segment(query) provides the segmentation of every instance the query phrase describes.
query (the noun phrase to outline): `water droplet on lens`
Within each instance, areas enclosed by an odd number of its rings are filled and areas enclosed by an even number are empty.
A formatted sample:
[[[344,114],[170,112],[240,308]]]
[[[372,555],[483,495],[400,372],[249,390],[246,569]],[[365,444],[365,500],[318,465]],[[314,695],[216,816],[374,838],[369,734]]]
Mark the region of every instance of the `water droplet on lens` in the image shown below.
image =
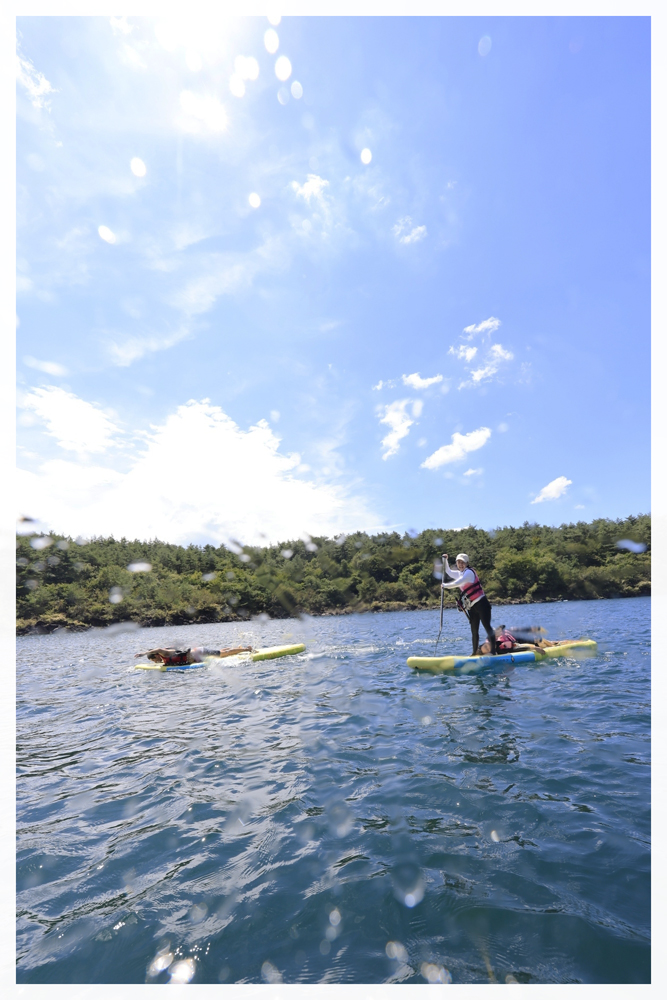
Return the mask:
[[[408,959],[408,954],[403,944],[397,941],[388,941],[386,945],[385,950],[387,957],[398,961],[402,963],[406,963]]]
[[[174,958],[173,953],[168,951],[164,952],[160,952],[156,955],[148,969],[148,974],[153,977],[168,968],[172,963]]]
[[[451,983],[452,981],[450,973],[446,968],[435,963],[430,963],[424,962],[421,966],[420,971],[422,976],[430,983]]]
[[[282,975],[278,969],[268,960],[262,964],[261,970],[261,974],[264,981],[271,984],[282,983],[283,979]]]
[[[327,816],[330,830],[338,837],[344,837],[350,832],[353,826],[353,817],[347,805],[342,799],[333,803],[327,811]]]
[[[396,898],[409,908],[414,908],[424,898],[424,890],[423,877],[419,866],[412,862],[401,862],[394,867],[392,874],[392,878]]]
[[[175,963],[170,967],[170,982],[178,984],[189,983],[195,975],[195,964],[193,958],[189,958]]]

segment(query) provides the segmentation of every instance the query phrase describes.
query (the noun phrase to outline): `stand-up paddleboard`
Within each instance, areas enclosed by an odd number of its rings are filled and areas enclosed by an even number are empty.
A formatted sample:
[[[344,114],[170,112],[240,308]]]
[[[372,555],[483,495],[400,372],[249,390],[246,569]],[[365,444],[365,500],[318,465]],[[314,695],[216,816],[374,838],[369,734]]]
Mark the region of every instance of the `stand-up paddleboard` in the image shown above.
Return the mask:
[[[531,651],[518,651],[494,655],[477,656],[409,657],[407,663],[412,668],[437,674],[441,673],[474,674],[490,670],[501,671],[511,664],[538,662],[544,659],[585,653],[594,654],[597,649],[597,643],[593,640],[581,640],[545,648],[538,653]]]
[[[297,654],[305,651],[305,644],[293,644],[259,649],[251,654],[241,653],[228,657],[207,657],[201,662],[191,664],[171,665],[154,662],[135,664],[136,669],[149,670],[156,670],[160,672],[189,670],[203,667],[213,663],[223,662],[227,660],[234,661],[240,658],[248,658],[252,661],[268,660],[284,656]]]
[[[251,661],[258,661],[272,659],[283,656],[296,654],[305,651],[305,644],[295,644],[293,645],[279,646],[260,649],[251,654]]]

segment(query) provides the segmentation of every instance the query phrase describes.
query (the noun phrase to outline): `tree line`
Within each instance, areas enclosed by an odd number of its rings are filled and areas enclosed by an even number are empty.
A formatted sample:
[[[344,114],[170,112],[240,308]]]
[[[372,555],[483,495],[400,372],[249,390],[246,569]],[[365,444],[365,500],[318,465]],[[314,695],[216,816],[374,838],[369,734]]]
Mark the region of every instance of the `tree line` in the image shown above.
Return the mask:
[[[181,546],[156,540],[144,542],[100,537],[74,540],[67,535],[17,535],[17,631],[21,634],[33,631],[101,626],[129,620],[145,626],[242,620],[263,612],[275,618],[299,615],[430,608],[440,605],[441,552],[448,552],[451,564],[459,551],[467,552],[492,603],[501,604],[650,595],[651,516],[641,515],[616,520],[604,519],[552,527],[530,524],[487,531],[473,527],[456,530],[425,530],[418,534],[381,533],[371,536],[361,532],[331,539],[324,537],[304,538],[269,546]],[[453,606],[458,590],[444,592],[447,606]],[[626,539],[632,543],[630,548],[617,546]]]

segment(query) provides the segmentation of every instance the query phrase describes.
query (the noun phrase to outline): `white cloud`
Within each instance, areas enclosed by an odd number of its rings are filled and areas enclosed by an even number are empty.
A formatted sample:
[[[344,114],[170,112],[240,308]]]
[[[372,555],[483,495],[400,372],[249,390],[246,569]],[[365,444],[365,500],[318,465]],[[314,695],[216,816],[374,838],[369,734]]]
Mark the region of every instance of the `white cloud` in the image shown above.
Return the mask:
[[[470,452],[481,449],[491,436],[491,430],[486,427],[482,427],[465,435],[455,432],[452,436],[452,444],[444,445],[422,462],[422,468],[435,469],[443,465],[462,460]]]
[[[482,333],[492,333],[496,331],[502,323],[497,317],[489,317],[487,320],[483,321],[476,325],[474,324],[464,328],[463,332],[468,335],[468,339],[470,339],[477,334]]]
[[[449,347],[449,353],[453,355],[458,359],[470,362],[477,353],[478,347],[461,345],[456,348],[454,347]]]
[[[21,408],[33,411],[46,425],[46,431],[57,443],[63,449],[76,452],[80,455],[102,452],[114,444],[114,439],[119,429],[98,407],[60,388],[53,386],[32,389],[19,402]]]
[[[17,79],[25,89],[34,107],[48,110],[50,102],[45,96],[56,91],[43,74],[38,72],[29,60],[17,55],[16,71]]]
[[[297,196],[302,198],[310,205],[313,200],[322,203],[324,202],[324,192],[329,185],[329,181],[315,174],[308,174],[306,182],[300,186],[297,181],[292,181],[291,186]]]
[[[136,48],[126,43],[124,43],[120,51],[121,53],[121,57],[125,63],[134,69],[145,70],[149,69],[147,65]]]
[[[111,362],[116,366],[125,367],[149,354],[168,349],[190,336],[190,330],[186,327],[182,327],[174,333],[162,337],[153,335],[143,337],[139,336],[130,337],[120,342],[111,340],[106,343],[106,351]]]
[[[482,468],[471,468],[462,474],[465,476],[471,476],[478,475],[482,474],[483,470]]]
[[[119,33],[126,35],[130,34],[133,28],[129,25],[125,16],[117,17],[113,16],[109,18],[109,22],[113,30],[114,34]]]
[[[402,375],[402,383],[416,390],[425,389],[434,384],[442,382],[443,378],[441,374],[428,378],[421,378],[418,372],[408,375]]]
[[[29,367],[43,372],[52,376],[61,377],[68,374],[67,369],[58,363],[49,361],[42,361],[30,356],[23,356],[23,363]]]
[[[497,373],[503,361],[509,361],[513,360],[513,355],[510,351],[506,350],[499,344],[494,344],[490,349],[485,359],[486,363],[481,368],[471,371],[471,376],[474,383],[478,383],[485,380],[489,379]]]
[[[423,225],[414,227],[411,217],[407,216],[399,220],[391,230],[397,238],[399,243],[406,245],[418,242],[427,236],[427,227]]]
[[[423,408],[423,400],[418,399],[413,402],[412,409],[412,414],[414,418],[419,418],[422,412]]]
[[[544,501],[557,499],[565,494],[567,487],[573,482],[564,476],[560,476],[547,484],[531,502],[533,504],[540,503]]]
[[[361,529],[380,530],[380,520],[362,499],[338,485],[295,478],[300,456],[280,453],[280,439],[264,419],[244,432],[221,408],[206,401],[193,401],[179,407],[159,426],[154,426],[128,472],[64,461],[48,461],[36,473],[19,472],[19,506],[57,530],[74,535],[112,534],[116,537],[157,538],[176,543],[210,540],[219,544],[235,537],[246,543],[264,544],[299,537],[302,533],[335,535]]]
[[[395,401],[381,408],[383,415],[380,419],[380,423],[388,426],[392,429],[382,440],[381,445],[384,450],[382,457],[385,460],[398,452],[400,441],[407,436],[414,421],[406,414],[406,408],[410,402],[409,398]]]

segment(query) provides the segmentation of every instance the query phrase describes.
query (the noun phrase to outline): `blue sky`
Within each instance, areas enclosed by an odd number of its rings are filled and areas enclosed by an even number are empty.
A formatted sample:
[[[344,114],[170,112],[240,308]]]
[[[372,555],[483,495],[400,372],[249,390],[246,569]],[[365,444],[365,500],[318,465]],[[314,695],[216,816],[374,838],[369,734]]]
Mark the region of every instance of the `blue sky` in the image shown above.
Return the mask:
[[[544,523],[622,516],[650,510],[650,23],[648,18],[295,18],[208,21],[183,15],[180,19],[38,17],[18,18],[17,253],[19,511],[58,531],[199,542],[283,540],[303,534]]]

